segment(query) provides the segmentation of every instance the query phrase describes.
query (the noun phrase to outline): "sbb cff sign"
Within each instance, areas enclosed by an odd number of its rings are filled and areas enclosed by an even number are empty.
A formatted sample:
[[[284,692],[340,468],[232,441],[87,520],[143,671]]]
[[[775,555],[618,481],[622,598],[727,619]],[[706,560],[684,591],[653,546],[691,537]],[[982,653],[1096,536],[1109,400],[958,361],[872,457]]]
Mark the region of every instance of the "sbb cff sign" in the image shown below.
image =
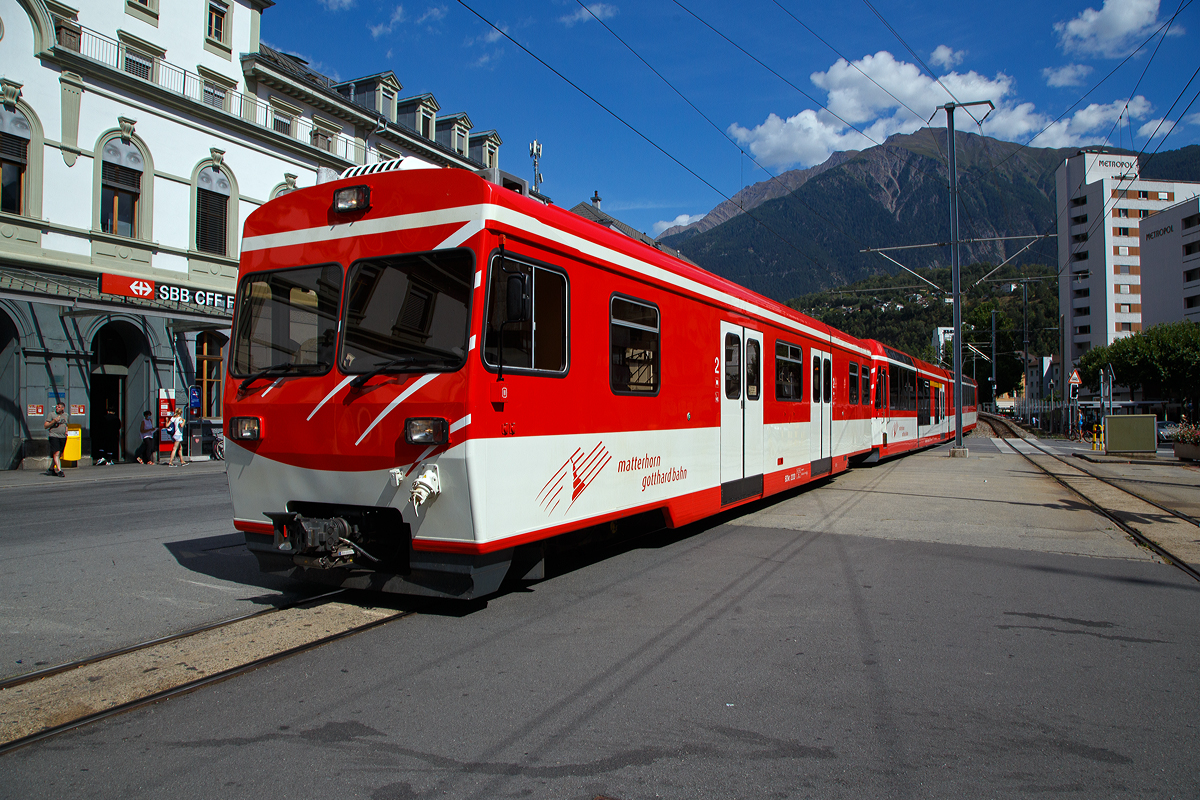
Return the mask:
[[[163,301],[171,301],[211,308],[233,311],[235,300],[234,296],[223,293],[201,290],[158,282],[148,279],[102,273],[100,280],[100,289],[101,293],[146,299],[155,299]]]

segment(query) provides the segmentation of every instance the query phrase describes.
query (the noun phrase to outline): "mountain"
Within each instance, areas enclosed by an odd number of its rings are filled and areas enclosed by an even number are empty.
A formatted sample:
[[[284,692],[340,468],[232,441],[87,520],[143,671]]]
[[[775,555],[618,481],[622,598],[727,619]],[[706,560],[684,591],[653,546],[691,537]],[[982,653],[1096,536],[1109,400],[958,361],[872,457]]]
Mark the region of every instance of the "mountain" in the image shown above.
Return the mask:
[[[838,153],[817,167],[792,172],[741,191],[735,199],[751,211],[743,214],[734,203],[724,203],[697,224],[666,232],[658,240],[677,249],[707,269],[780,301],[878,275],[895,273],[900,269],[877,253],[860,253],[863,248],[934,243],[949,240],[945,130],[927,129],[893,136],[882,144],[862,151]],[[1055,170],[1076,148],[1033,148],[960,131],[956,136],[960,194],[960,228],[963,239],[1029,235],[1055,231]],[[1026,242],[987,242],[963,246],[962,262],[987,261],[998,263]],[[888,253],[909,268],[945,266],[950,258],[947,246]],[[1058,260],[1053,239],[1033,248],[1015,263]],[[1154,160],[1167,162],[1172,154],[1162,153]]]

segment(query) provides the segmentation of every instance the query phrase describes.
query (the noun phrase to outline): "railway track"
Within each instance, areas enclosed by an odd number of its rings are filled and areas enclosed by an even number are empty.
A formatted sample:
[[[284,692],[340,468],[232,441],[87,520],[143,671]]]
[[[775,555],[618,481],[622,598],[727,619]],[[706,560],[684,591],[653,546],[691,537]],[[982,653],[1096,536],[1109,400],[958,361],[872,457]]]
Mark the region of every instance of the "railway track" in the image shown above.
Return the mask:
[[[1200,523],[1194,517],[1164,505],[1128,488],[1109,478],[1097,474],[1076,463],[1044,448],[1035,440],[1024,437],[1013,424],[1001,417],[980,412],[979,421],[987,425],[999,439],[1022,439],[1024,444],[1038,451],[1039,456],[1061,465],[1062,469],[1052,469],[1021,449],[1011,448],[1031,464],[1066,488],[1136,541],[1140,545],[1147,548],[1166,562],[1176,567],[1200,582],[1200,571],[1186,559],[1174,553],[1154,538],[1131,523],[1128,517],[1132,515],[1126,508],[1117,508],[1113,502],[1101,502],[1093,493],[1082,491],[1077,476],[1083,476],[1166,514],[1172,519],[1195,528],[1200,528]]]
[[[415,613],[342,602],[353,593],[341,589],[278,606],[0,681],[0,755],[128,711],[188,693]]]

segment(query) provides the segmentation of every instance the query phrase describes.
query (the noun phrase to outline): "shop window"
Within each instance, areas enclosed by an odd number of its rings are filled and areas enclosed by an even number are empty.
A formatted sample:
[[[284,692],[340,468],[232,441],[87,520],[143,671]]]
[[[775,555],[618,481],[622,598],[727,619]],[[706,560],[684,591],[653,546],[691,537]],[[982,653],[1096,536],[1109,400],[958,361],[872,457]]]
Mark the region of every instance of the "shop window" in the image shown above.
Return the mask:
[[[565,374],[568,364],[568,286],[566,276],[558,271],[498,256],[492,260],[487,322],[485,331],[484,356],[487,364],[494,367],[499,365],[499,345],[503,339],[503,370],[532,370]],[[506,323],[508,276],[517,274],[526,275],[531,297],[531,318],[523,322]]]
[[[775,359],[776,373],[776,400],[783,401],[803,401],[803,360],[802,349],[798,346],[779,341],[776,344],[776,355]]]
[[[224,348],[227,340],[221,335],[207,331],[199,334],[196,343],[196,378],[201,400],[201,415],[205,418],[218,418],[222,416],[221,385],[223,370]]]
[[[659,311],[655,306],[641,301],[615,296],[610,301],[610,386],[615,393],[652,394],[658,391],[661,378],[660,355],[660,322]]]

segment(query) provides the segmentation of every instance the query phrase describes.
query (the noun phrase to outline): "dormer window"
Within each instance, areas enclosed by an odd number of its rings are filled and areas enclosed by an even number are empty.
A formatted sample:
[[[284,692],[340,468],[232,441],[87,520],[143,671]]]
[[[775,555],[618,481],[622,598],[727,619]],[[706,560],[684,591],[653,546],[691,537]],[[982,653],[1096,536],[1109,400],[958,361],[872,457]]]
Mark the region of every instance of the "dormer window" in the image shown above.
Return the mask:
[[[434,117],[432,113],[427,111],[422,111],[420,115],[420,124],[418,131],[424,138],[432,140],[434,137]]]
[[[389,89],[382,90],[382,112],[388,120],[394,122],[396,113],[396,97],[394,92]]]

